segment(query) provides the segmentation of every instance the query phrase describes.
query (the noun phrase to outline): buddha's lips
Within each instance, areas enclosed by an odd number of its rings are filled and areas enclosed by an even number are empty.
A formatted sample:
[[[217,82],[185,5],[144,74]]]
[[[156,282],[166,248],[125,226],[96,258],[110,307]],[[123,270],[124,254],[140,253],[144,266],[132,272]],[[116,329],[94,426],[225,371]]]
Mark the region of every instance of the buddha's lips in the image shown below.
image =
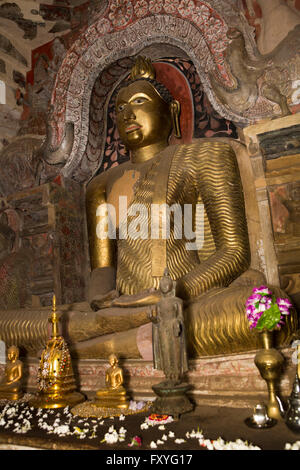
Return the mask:
[[[137,130],[141,128],[142,126],[135,124],[133,124],[129,126],[125,129],[126,134],[127,133],[129,133],[135,131],[133,130]]]

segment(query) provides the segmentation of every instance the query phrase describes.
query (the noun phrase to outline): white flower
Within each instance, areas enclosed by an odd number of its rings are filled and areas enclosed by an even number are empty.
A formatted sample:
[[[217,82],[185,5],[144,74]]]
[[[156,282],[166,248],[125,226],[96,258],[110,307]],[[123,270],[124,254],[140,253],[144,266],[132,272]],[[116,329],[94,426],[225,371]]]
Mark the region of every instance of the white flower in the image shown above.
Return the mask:
[[[180,444],[186,442],[184,439],[177,438],[177,440],[176,438],[174,442],[177,444]]]
[[[4,426],[6,423],[6,422],[3,417],[2,419],[1,417],[0,422],[0,426]]]
[[[157,440],[156,443],[157,445],[161,445],[164,444],[164,441],[160,440]]]
[[[168,438],[166,434],[165,434],[162,436],[162,440],[166,441]]]
[[[145,402],[143,401],[139,401],[136,405],[137,410],[139,410],[145,407]]]
[[[212,441],[207,440],[208,442],[206,444],[206,448],[209,450],[214,450],[214,447],[212,443],[210,442]]]
[[[129,405],[129,409],[134,410],[132,411],[136,411],[137,407],[137,403],[135,401],[131,400]]]
[[[123,427],[122,426],[119,430],[119,434],[126,434],[127,430],[128,429],[126,429]]]
[[[296,441],[296,442],[292,444],[290,443],[286,443],[285,446],[285,450],[300,450],[300,441]]]
[[[60,435],[65,435],[70,433],[70,429],[68,425],[59,425],[61,426],[57,426],[54,430],[53,433]]]
[[[169,431],[168,436],[171,438],[175,437],[175,433],[171,431]]]
[[[160,430],[165,430],[165,426],[163,425],[161,425],[157,428]]]
[[[110,433],[111,433],[115,431],[113,424],[112,427],[111,425],[108,431]]]
[[[125,417],[122,413],[119,418],[120,422],[121,421],[125,420]]]
[[[119,438],[118,433],[114,430],[113,432],[109,432],[105,434],[104,439],[108,444],[113,444],[117,442],[118,442]]]
[[[153,441],[151,441],[150,446],[152,448],[157,448],[157,446],[155,442]]]
[[[12,407],[10,408],[8,408],[6,412],[7,415],[11,417],[16,416],[16,409]]]
[[[148,424],[144,422],[144,424],[143,422],[140,426],[141,429],[148,429],[149,427],[149,425]]]

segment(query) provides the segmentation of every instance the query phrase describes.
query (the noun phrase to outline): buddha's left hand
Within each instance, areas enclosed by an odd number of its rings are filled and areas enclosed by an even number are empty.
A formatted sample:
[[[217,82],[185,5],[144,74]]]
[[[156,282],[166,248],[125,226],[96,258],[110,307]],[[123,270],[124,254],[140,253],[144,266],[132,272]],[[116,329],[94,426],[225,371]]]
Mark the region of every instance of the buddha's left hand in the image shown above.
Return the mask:
[[[135,307],[153,305],[157,304],[161,298],[161,294],[158,290],[150,289],[134,295],[122,295],[112,301],[112,306],[117,307]]]

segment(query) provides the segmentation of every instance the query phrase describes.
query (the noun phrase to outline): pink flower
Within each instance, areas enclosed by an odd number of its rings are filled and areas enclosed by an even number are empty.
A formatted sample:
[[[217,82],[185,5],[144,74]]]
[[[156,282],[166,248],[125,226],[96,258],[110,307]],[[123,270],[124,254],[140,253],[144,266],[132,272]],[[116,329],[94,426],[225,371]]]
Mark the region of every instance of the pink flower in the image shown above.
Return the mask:
[[[277,303],[279,307],[282,307],[287,309],[292,307],[292,305],[290,301],[288,299],[284,298],[277,298]]]
[[[141,447],[142,443],[142,441],[140,437],[138,436],[134,436],[132,439],[131,443],[127,445],[130,447],[135,446]]]
[[[249,297],[246,302],[246,307],[253,305],[251,306],[253,306],[258,302],[261,300],[261,295],[257,294],[253,294],[250,296]]]
[[[256,294],[263,294],[272,295],[272,293],[268,288],[267,286],[261,286],[258,288],[253,288],[253,293]]]
[[[291,302],[287,299],[283,298],[277,298],[275,301],[275,297],[269,289],[265,286],[261,286],[258,288],[254,288],[252,295],[250,295],[245,304],[246,308],[246,315],[249,322],[249,326],[251,329],[256,328],[258,322],[265,311],[267,316],[269,310],[271,315],[274,314],[274,310],[273,306],[277,305],[279,309],[280,313],[280,319],[278,323],[274,327],[280,328],[284,323],[284,315],[288,315],[290,313],[289,310],[292,306]],[[271,317],[265,316],[266,319]]]

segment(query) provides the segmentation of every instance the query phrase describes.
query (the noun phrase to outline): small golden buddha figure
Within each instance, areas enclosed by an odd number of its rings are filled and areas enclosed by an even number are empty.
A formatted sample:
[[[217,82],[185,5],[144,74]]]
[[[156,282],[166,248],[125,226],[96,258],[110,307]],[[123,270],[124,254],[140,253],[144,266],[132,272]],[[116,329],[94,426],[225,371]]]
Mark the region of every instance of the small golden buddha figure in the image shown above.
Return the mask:
[[[105,378],[105,382],[106,388],[100,389],[96,392],[96,401],[93,403],[97,406],[105,408],[110,408],[127,409],[129,406],[129,400],[128,402],[126,391],[123,385],[124,380],[123,377],[123,373],[122,369],[118,365],[118,357],[114,354],[110,354],[108,359],[110,366],[106,371]]]
[[[0,383],[0,399],[18,400],[23,396],[22,385],[21,383],[23,371],[23,363],[19,359],[19,350],[17,346],[12,346],[8,348],[7,357],[8,361],[5,370],[5,376]]]
[[[72,366],[71,357],[66,343],[64,339],[59,333],[58,328],[59,316],[56,310],[56,299],[53,295],[53,306],[51,315],[49,321],[52,325],[52,333],[41,356],[38,375],[39,389],[39,393],[31,400],[30,405],[39,408],[57,408],[76,405],[86,399],[82,394],[76,391],[75,381]]]

